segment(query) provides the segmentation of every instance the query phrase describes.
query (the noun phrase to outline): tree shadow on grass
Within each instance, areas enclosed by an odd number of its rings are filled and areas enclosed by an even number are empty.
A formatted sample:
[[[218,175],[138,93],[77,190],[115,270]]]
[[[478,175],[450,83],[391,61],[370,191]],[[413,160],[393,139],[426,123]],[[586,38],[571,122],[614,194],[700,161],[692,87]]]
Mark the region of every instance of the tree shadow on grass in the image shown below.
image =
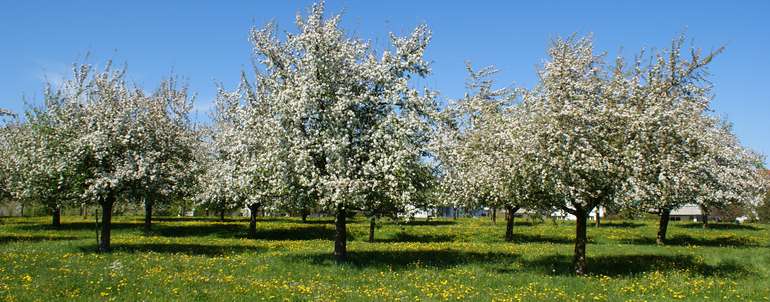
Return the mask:
[[[705,230],[711,229],[718,230],[762,230],[762,228],[750,225],[729,223],[710,223]],[[676,224],[677,227],[691,229],[704,229],[702,223],[684,223],[680,224]]]
[[[320,225],[309,225],[311,226],[297,227],[286,229],[269,229],[257,228],[256,232],[256,236],[250,237],[254,239],[269,240],[314,240],[318,239],[333,240],[335,236],[335,231],[333,228]],[[349,241],[356,240],[349,231],[347,235]]]
[[[60,226],[55,226],[48,224],[39,224],[18,226],[17,229],[32,231],[62,230],[73,231],[93,230],[97,229],[96,224],[93,222],[80,221],[82,222],[62,222]],[[143,225],[140,223],[118,222],[112,222],[111,225],[112,230],[135,229],[141,228]]]
[[[259,217],[257,222],[277,222],[292,223],[304,225],[325,225],[327,224],[332,225],[335,223],[334,219],[322,219],[310,218],[304,222],[300,219],[295,219],[284,217]],[[347,221],[350,223],[351,221]]]
[[[423,220],[411,220],[413,221],[399,222],[394,221],[389,223],[390,224],[406,226],[430,226],[449,225],[453,225],[457,223],[456,221],[444,220],[433,220],[429,221]]]
[[[643,223],[623,222],[601,222],[599,228],[638,228],[644,226],[644,224]]]
[[[550,236],[544,235],[530,234],[514,233],[513,242],[516,243],[541,243],[564,244],[573,244],[575,239],[568,237],[564,237]],[[593,241],[590,237],[587,242],[592,243]]]
[[[251,246],[228,246],[210,245],[192,244],[170,243],[147,243],[145,244],[140,243],[136,244],[112,244],[112,252],[139,253],[146,253],[151,252],[158,253],[181,254],[207,256],[211,257],[231,254],[248,253],[255,253],[264,251],[263,248]],[[90,246],[86,247],[82,247],[80,251],[92,253],[96,252],[96,246]]]
[[[245,225],[237,224],[179,224],[177,225],[153,225],[151,230],[146,235],[150,235],[168,237],[200,237],[213,236],[223,238],[237,238],[242,237],[245,233],[246,229]]]
[[[454,241],[455,237],[454,235],[447,235],[425,234],[411,234],[404,232],[400,232],[395,234],[392,238],[389,238],[377,240],[377,242],[418,242],[422,243],[443,242],[449,242]]]
[[[614,255],[610,256],[589,256],[587,260],[589,273],[593,275],[620,276],[630,276],[652,271],[684,271],[702,276],[731,276],[736,277],[745,276],[751,273],[745,267],[733,261],[724,261],[715,265],[707,264],[690,255]],[[537,272],[550,275],[574,275],[572,255],[553,255],[530,260],[522,261],[522,270]],[[518,271],[517,270],[498,270],[504,272]]]
[[[519,256],[515,254],[496,252],[470,252],[447,249],[445,250],[399,250],[377,251],[348,251],[348,259],[344,264],[357,267],[387,267],[393,269],[410,269],[416,267],[449,267],[466,264],[479,263],[483,263],[487,264],[492,263],[504,265],[515,261]],[[331,253],[315,253],[311,254],[292,255],[286,256],[292,261],[306,261],[312,264],[319,265],[336,265],[337,263]]]
[[[723,236],[712,238],[699,238],[686,235],[675,235],[669,237],[666,241],[666,245],[679,246],[690,246],[723,247],[756,247],[761,245],[760,243],[750,238],[745,237],[727,236]],[[656,238],[644,237],[644,238],[640,238],[624,240],[620,240],[621,242],[633,244],[650,245],[656,245]]]
[[[14,242],[29,242],[52,241],[75,240],[81,239],[80,237],[70,236],[55,236],[33,235],[0,235],[0,244]]]
[[[248,218],[226,218],[223,220],[217,217],[209,217],[203,216],[201,217],[153,217],[151,221],[164,222],[239,222],[248,221]]]
[[[256,235],[249,237],[247,224],[192,224],[170,225],[154,225],[152,230],[147,234],[152,236],[173,237],[206,237],[211,236],[221,238],[247,238],[265,240],[313,240],[320,239],[333,240],[335,232],[334,229],[321,225],[315,225],[299,226],[288,228],[264,228],[257,224]],[[351,238],[350,233],[347,237]]]

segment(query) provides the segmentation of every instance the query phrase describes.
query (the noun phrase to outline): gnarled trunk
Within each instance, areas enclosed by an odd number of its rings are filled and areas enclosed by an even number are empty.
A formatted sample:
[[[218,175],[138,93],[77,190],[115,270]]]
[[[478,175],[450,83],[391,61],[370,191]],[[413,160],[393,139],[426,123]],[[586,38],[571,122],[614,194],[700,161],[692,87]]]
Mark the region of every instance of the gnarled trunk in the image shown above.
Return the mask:
[[[346,226],[346,211],[343,205],[339,205],[337,208],[336,213],[335,227],[336,231],[335,237],[334,256],[338,262],[343,262],[347,260],[346,239],[347,241]]]
[[[111,235],[111,223],[113,206],[115,201],[115,197],[111,195],[104,200],[100,203],[102,208],[102,218],[101,233],[99,245],[99,252],[109,252],[111,249],[110,245]]]
[[[671,209],[667,208],[662,208],[664,209],[660,209],[660,217],[658,230],[656,240],[657,245],[664,245],[666,240],[666,236],[668,224],[669,224]]]
[[[574,268],[576,275],[583,275],[587,274],[586,243],[587,245],[587,226],[588,210],[582,207],[576,207],[575,211],[576,221],[576,234],[573,261]]]
[[[57,205],[52,208],[52,225],[55,227],[59,227],[61,224],[61,206]]]
[[[249,205],[250,214],[249,233],[249,237],[252,238],[256,238],[256,219],[259,206],[258,204],[251,204],[253,205]]]
[[[506,227],[505,240],[509,242],[514,240],[513,239],[513,230],[515,219],[515,212],[518,211],[519,207],[507,206],[506,207]]]

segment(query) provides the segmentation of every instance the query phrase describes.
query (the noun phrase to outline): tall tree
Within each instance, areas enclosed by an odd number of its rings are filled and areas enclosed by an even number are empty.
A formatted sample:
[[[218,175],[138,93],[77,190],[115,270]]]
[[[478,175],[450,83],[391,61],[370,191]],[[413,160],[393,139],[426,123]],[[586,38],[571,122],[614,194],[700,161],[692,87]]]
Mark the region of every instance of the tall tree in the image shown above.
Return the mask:
[[[148,111],[144,106],[145,97],[141,89],[129,86],[125,79],[125,69],[115,69],[108,63],[103,71],[96,71],[89,65],[76,65],[73,79],[68,82],[64,98],[78,109],[66,120],[78,130],[76,139],[71,142],[79,168],[79,177],[83,179],[83,197],[101,206],[101,231],[99,251],[110,252],[112,215],[114,207],[119,200],[135,201],[131,194],[137,191],[136,185],[143,175],[141,164],[145,157],[142,134],[142,116]]]
[[[288,34],[283,40],[276,38],[273,25],[252,30],[251,38],[256,56],[264,70],[260,82],[279,116],[287,151],[286,160],[290,161],[291,173],[297,175],[298,184],[317,196],[320,205],[333,211],[336,217],[336,234],[334,254],[339,261],[347,259],[347,237],[346,218],[351,210],[359,208],[361,201],[369,192],[376,191],[393,200],[408,200],[417,190],[411,185],[409,170],[415,158],[422,157],[430,130],[429,115],[433,113],[435,105],[430,93],[422,94],[409,86],[409,80],[413,75],[424,76],[429,72],[428,64],[422,58],[430,37],[428,29],[421,25],[409,36],[404,38],[392,37],[393,46],[378,58],[368,43],[348,36],[339,26],[340,16],[325,18],[323,2],[313,6],[307,18],[297,17],[298,34]]]
[[[624,198],[636,201],[628,206],[639,207],[643,210],[656,209],[660,217],[656,240],[658,244],[664,244],[671,211],[687,204],[699,204],[704,208],[722,207],[730,203],[747,202],[755,193],[757,188],[751,188],[758,158],[740,146],[728,127],[711,115],[710,103],[712,99],[711,85],[707,80],[707,66],[722,49],[703,55],[700,49],[692,49],[688,58],[682,55],[683,36],[673,40],[670,49],[654,54],[648,66],[643,66],[639,58],[629,81],[629,107],[632,118],[628,120],[630,136],[626,145],[630,173],[629,184]]]
[[[588,213],[599,205],[609,206],[616,202],[616,194],[624,186],[625,172],[623,158],[625,135],[624,89],[626,80],[621,73],[609,73],[600,56],[594,55],[591,38],[556,39],[548,51],[549,59],[540,71],[540,84],[526,95],[524,102],[527,120],[523,134],[533,147],[527,155],[536,178],[542,180],[542,188],[551,196],[548,201],[555,202],[560,209],[576,217],[576,237],[573,263],[576,275],[587,274],[586,253]]]

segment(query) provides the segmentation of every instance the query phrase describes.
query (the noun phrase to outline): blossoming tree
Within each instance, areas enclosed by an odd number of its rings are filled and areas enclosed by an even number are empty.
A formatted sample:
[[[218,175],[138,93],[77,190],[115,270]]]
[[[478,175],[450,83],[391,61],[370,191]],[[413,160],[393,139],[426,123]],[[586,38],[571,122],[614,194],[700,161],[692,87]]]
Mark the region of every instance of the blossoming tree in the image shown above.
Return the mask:
[[[436,145],[443,173],[444,190],[448,198],[457,202],[467,208],[477,208],[483,206],[506,208],[506,230],[505,237],[508,242],[513,240],[514,213],[523,207],[536,208],[540,200],[535,198],[537,191],[532,184],[532,174],[527,170],[526,151],[529,144],[521,133],[524,110],[519,104],[515,103],[517,96],[514,90],[508,88],[494,89],[492,77],[497,71],[493,66],[474,71],[468,63],[470,77],[467,87],[470,93],[450,105],[443,113],[445,123],[440,124],[441,134],[436,136]]]
[[[145,229],[150,230],[153,208],[156,203],[173,199],[185,198],[191,194],[190,189],[194,180],[196,163],[194,153],[198,143],[198,136],[189,117],[189,113],[192,107],[193,99],[190,95],[186,86],[180,86],[175,78],[172,77],[161,82],[160,86],[152,95],[144,96],[139,103],[140,108],[137,116],[139,127],[136,134],[139,140],[139,153],[136,180],[131,194],[133,198],[140,198],[145,208]]]
[[[557,207],[576,217],[576,233],[574,257],[575,272],[579,275],[587,273],[586,256],[586,230],[588,213],[600,205],[610,205],[618,201],[616,195],[623,186],[626,172],[624,166],[625,118],[624,97],[625,77],[610,75],[600,57],[594,54],[591,38],[556,39],[548,52],[550,57],[540,72],[540,84],[525,96],[524,104],[527,114],[524,133],[532,148],[528,155],[528,160],[533,168],[528,170],[538,179],[542,180],[542,188],[550,197],[543,201],[550,203],[556,202]]]
[[[70,117],[78,109],[67,101],[65,91],[72,87],[55,88],[49,84],[45,90],[43,104],[39,107],[31,107],[25,112],[26,119],[22,122],[15,122],[6,129],[8,148],[6,148],[8,160],[5,164],[7,171],[7,187],[13,198],[23,203],[39,203],[49,210],[52,216],[52,226],[60,226],[62,207],[68,203],[74,203],[79,195],[81,184],[81,178],[77,177],[77,163],[74,159],[71,141],[77,137],[77,130],[70,121]]]
[[[711,86],[706,79],[706,67],[722,49],[702,55],[700,50],[694,48],[689,58],[684,58],[681,53],[684,36],[672,41],[672,47],[666,51],[655,54],[648,66],[642,66],[637,59],[636,68],[628,82],[629,90],[633,92],[628,100],[632,118],[628,119],[629,136],[626,146],[630,176],[625,198],[631,201],[628,206],[639,207],[643,210],[656,209],[660,217],[656,240],[658,244],[664,244],[671,211],[689,203],[698,204],[705,208],[721,208],[729,204],[750,202],[757,193],[756,168],[761,159],[751,152],[741,147],[728,126],[710,114]]]
[[[14,159],[12,151],[14,136],[18,127],[18,123],[11,118],[15,115],[12,112],[4,109],[0,109],[0,134],[0,203],[8,200],[11,196],[10,180],[12,173],[12,163]],[[7,118],[10,120],[5,120]]]
[[[431,94],[422,94],[408,85],[412,75],[423,76],[429,73],[428,65],[422,58],[430,37],[428,29],[422,25],[406,38],[392,37],[393,49],[385,51],[378,58],[368,43],[348,36],[339,28],[340,16],[325,18],[323,3],[314,6],[307,18],[297,17],[298,33],[287,35],[283,40],[276,38],[274,27],[269,25],[262,29],[254,29],[251,36],[256,56],[265,70],[260,81],[280,122],[287,151],[285,159],[291,162],[291,174],[297,177],[297,183],[317,196],[320,205],[333,211],[336,217],[336,231],[334,255],[341,261],[347,258],[346,217],[350,211],[360,208],[362,200],[374,192],[386,196],[382,200],[408,202],[416,191],[411,181],[414,159],[422,157],[431,128],[427,117],[435,110]]]

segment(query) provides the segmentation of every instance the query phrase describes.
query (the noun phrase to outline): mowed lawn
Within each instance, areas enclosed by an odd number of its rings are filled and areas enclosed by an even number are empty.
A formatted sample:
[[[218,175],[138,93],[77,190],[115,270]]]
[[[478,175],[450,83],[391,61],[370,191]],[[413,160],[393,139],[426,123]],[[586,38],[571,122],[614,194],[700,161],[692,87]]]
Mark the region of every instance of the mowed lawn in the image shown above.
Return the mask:
[[[127,301],[156,300],[244,301],[275,300],[303,301],[316,300],[360,301],[381,300],[421,301],[472,300],[516,301],[589,300],[594,301],[741,300],[770,301],[770,225],[751,225],[714,224],[704,231],[698,224],[674,222],[669,228],[670,245],[663,247],[654,245],[656,221],[610,221],[598,228],[589,226],[589,267],[591,277],[575,277],[570,273],[574,225],[564,221],[556,225],[550,221],[534,223],[520,218],[515,228],[515,243],[504,242],[504,220],[494,224],[486,218],[424,221],[402,224],[386,221],[377,226],[376,244],[367,242],[368,223],[362,219],[350,224],[349,263],[338,266],[332,258],[334,227],[332,219],[317,219],[302,223],[299,219],[259,217],[257,238],[246,238],[248,221],[244,220],[157,218],[152,233],[144,234],[140,217],[116,217],[113,232],[113,253],[95,254],[96,240],[93,220],[66,216],[60,229],[48,227],[49,217],[32,218],[0,218],[0,301],[118,300]]]

